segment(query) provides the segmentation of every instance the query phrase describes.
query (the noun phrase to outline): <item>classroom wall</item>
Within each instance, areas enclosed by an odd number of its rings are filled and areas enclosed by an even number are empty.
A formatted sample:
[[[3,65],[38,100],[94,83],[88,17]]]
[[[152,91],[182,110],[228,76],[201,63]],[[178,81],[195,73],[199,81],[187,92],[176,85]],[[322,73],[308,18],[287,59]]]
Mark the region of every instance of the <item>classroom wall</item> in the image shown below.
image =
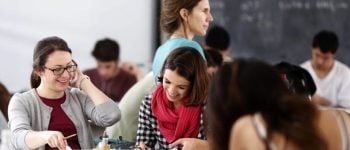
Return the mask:
[[[73,57],[82,69],[93,67],[95,62],[90,53],[96,41],[101,38],[108,37],[115,39],[119,42],[121,49],[121,61],[133,61],[144,67],[143,70],[148,70],[154,48],[155,12],[154,0],[106,0],[102,1],[94,0],[28,0],[0,0],[0,81],[4,83],[12,93],[30,88],[29,79],[31,70],[33,50],[37,41],[48,36],[58,36],[66,40],[73,51]]]

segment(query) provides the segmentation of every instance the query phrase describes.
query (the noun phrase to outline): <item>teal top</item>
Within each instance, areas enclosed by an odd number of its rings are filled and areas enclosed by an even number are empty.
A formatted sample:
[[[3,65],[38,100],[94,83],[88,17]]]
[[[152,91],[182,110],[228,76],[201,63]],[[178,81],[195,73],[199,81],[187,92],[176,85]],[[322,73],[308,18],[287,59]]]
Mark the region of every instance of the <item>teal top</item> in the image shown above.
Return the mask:
[[[179,47],[191,47],[196,49],[201,54],[205,61],[205,57],[204,52],[202,48],[197,42],[180,37],[176,37],[168,40],[157,49],[156,52],[153,62],[152,67],[152,71],[156,82],[161,70],[164,63],[169,54],[175,49]]]

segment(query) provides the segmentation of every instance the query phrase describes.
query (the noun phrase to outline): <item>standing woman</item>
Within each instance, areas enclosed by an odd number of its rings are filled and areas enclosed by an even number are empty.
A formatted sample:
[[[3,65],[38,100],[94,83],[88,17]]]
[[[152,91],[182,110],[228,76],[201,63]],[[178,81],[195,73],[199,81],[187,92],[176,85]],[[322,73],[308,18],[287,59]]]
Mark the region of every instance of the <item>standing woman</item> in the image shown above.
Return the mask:
[[[154,77],[157,80],[161,68],[166,58],[172,50],[178,47],[182,47],[186,46],[195,48],[202,56],[204,59],[204,52],[200,45],[192,40],[195,35],[203,36],[205,35],[211,21],[213,21],[213,18],[210,12],[209,0],[164,0],[162,4],[162,8],[160,21],[160,25],[163,30],[170,35],[170,39],[168,40],[157,49],[153,62],[152,69]]]
[[[111,125],[120,119],[120,111],[117,104],[94,86],[90,81],[88,76],[82,74],[77,65],[72,58],[72,53],[66,42],[62,39],[58,37],[47,37],[38,42],[34,50],[33,63],[33,71],[31,77],[31,83],[32,89],[23,93],[18,93],[13,96],[9,105],[9,126],[13,135],[11,142],[15,149],[48,149],[52,148],[65,149],[67,145],[74,149],[91,149],[94,145],[88,120],[91,120],[95,125],[105,127]],[[68,139],[66,137],[74,134],[78,135]]]
[[[147,97],[143,100],[140,108],[139,119],[137,134],[137,143],[144,149],[148,148],[155,149],[167,149],[171,148],[169,144],[181,138],[196,138],[203,139],[205,138],[204,133],[202,115],[204,102],[207,94],[208,76],[205,63],[198,51],[193,48],[187,47],[180,47],[171,52],[164,64],[159,79],[160,82],[157,86],[153,94]]]

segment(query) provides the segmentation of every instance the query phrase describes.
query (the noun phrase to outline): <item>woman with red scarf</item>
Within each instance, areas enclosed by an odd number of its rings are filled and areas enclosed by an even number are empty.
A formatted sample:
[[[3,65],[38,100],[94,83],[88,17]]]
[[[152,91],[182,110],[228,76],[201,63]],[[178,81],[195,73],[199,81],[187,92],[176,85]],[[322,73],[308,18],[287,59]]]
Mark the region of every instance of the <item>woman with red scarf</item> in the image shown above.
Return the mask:
[[[160,81],[152,95],[146,96],[141,105],[139,115],[139,121],[137,133],[137,144],[140,145],[143,149],[147,148],[156,149],[166,149],[173,148],[168,145],[180,138],[198,138],[205,139],[202,116],[204,103],[207,95],[208,77],[206,70],[206,64],[198,51],[193,48],[187,47],[180,47],[171,52],[167,58],[162,68],[159,80]]]

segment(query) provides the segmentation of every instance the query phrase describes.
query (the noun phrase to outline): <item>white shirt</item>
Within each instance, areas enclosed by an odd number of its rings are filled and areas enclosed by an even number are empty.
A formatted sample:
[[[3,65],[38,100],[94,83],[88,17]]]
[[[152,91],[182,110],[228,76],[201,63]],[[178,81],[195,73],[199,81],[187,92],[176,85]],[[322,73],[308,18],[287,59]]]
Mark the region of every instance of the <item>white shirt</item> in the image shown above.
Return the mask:
[[[314,70],[311,65],[311,61],[309,60],[300,65],[302,66],[301,67],[305,68],[311,75],[316,85],[317,89],[316,94],[329,100],[330,101],[332,106],[338,106],[346,108],[350,108],[350,69],[344,64],[336,60],[335,61],[333,66],[331,70],[327,75],[327,76],[322,79],[319,78]]]

